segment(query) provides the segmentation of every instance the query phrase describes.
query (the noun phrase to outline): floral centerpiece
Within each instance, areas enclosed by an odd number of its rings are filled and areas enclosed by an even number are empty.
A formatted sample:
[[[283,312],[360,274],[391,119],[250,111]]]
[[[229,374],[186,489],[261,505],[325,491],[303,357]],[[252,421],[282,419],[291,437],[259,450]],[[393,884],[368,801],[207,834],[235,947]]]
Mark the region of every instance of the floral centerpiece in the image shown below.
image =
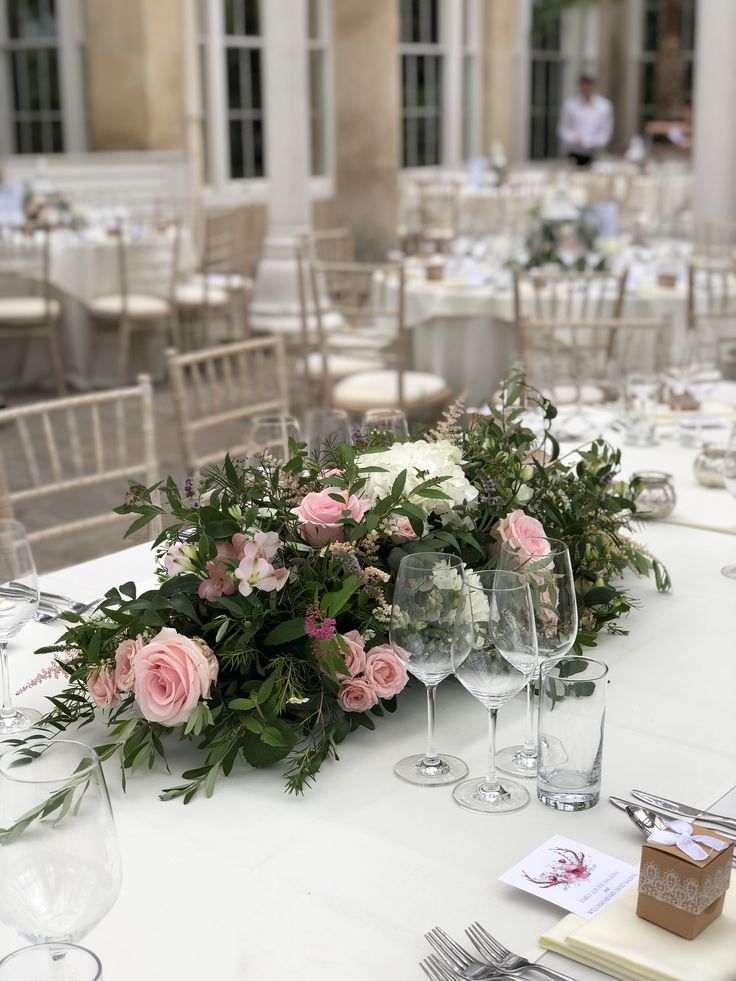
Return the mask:
[[[528,256],[524,265],[527,270],[536,269],[551,265],[563,267],[577,271],[603,271],[606,267],[606,257],[597,251],[597,229],[581,217],[559,220],[536,211],[532,214],[530,231],[526,241],[526,249]]]
[[[488,417],[474,417],[461,429],[462,406],[452,406],[436,429],[411,442],[374,446],[370,440],[325,449],[321,462],[309,457],[303,445],[291,444],[291,457],[282,464],[265,454],[256,467],[231,458],[208,470],[198,488],[189,480],[182,491],[172,479],[155,488],[133,486],[119,512],[136,515],[130,532],[162,517],[167,524],[156,543],[159,585],[139,594],[131,581],[109,591],[97,612],[85,619],[68,614],[69,628],[52,650],[68,686],[55,698],[43,724],[59,731],[103,713],[111,729],[110,739],[98,749],[103,758],[119,754],[123,768],[133,770],[166,758],[165,734],[195,741],[203,759],[162,797],[189,800],[202,787],[209,796],[220,773],[228,775],[240,759],[258,768],[284,761],[288,791],[301,792],[349,734],[394,710],[407,678],[405,667],[393,652],[388,635],[394,576],[403,555],[418,551],[454,553],[476,570],[493,564],[497,543],[543,532],[568,542],[576,577],[580,627],[575,649],[595,644],[599,631],[623,632],[620,621],[633,604],[619,580],[626,570],[655,575],[659,589],[668,589],[667,572],[626,533],[635,515],[635,502],[618,478],[619,453],[600,439],[564,460],[550,429],[557,410],[517,374],[503,386],[500,401]],[[542,429],[528,428],[523,403],[534,407]]]
[[[24,230],[29,233],[39,230],[48,230],[58,228],[69,228],[77,231],[86,225],[86,220],[81,210],[72,206],[68,200],[61,194],[55,191],[43,191],[29,187],[25,191],[23,206],[25,219]]]

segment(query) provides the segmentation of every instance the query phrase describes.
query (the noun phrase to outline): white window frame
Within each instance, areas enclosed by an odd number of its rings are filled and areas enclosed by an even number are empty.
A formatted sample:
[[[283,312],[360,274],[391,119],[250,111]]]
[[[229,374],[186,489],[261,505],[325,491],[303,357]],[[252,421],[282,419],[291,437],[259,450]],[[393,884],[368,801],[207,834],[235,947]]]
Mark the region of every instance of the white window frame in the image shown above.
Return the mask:
[[[331,176],[334,172],[334,94],[332,12],[332,0],[314,0],[318,8],[319,39],[311,39],[308,35],[308,28],[305,29],[307,49],[307,87],[310,81],[310,69],[309,64],[311,52],[319,50],[322,54],[322,89],[321,93],[323,130],[323,146],[322,151],[325,167],[324,174],[310,175],[311,187],[315,197],[326,197],[332,194],[332,183]],[[311,92],[307,89],[309,96],[309,132],[311,141]],[[312,159],[311,145],[309,159]],[[309,13],[307,1],[307,18]]]
[[[482,3],[478,0],[439,0],[439,38],[437,43],[417,43],[399,42],[399,59],[404,55],[433,55],[442,58],[442,85],[440,158],[437,165],[406,166],[402,170],[409,175],[425,173],[433,167],[459,167],[468,161],[464,149],[463,77],[466,57],[473,61],[473,80],[471,90],[471,104],[468,116],[471,126],[470,157],[482,152],[482,100],[483,66],[482,62],[483,34]],[[464,31],[464,17],[467,17],[468,29]]]
[[[84,16],[81,0],[55,0],[56,27],[56,41],[61,107],[61,118],[63,138],[63,153],[84,152],[87,148],[87,114],[84,57],[85,34],[84,29]],[[34,48],[32,41],[24,42],[10,41],[8,35],[7,0],[0,0],[0,156],[20,153],[20,148],[16,147],[13,126],[13,101],[9,43],[15,51],[20,47]]]
[[[207,200],[213,203],[224,201],[236,196],[256,202],[267,202],[269,193],[267,142],[265,134],[269,126],[279,126],[279,120],[271,117],[264,70],[262,75],[264,136],[264,176],[256,178],[230,178],[229,173],[228,124],[224,14],[222,0],[202,0],[201,9],[204,13],[205,25],[197,10],[197,45],[204,48],[204,59],[194,59],[199,73],[204,65],[205,76],[197,89],[203,93],[204,103],[202,107],[206,134],[207,180],[204,188]],[[325,49],[325,99],[326,175],[309,178],[310,199],[330,198],[334,192],[334,142],[332,64],[331,0],[319,0],[324,36],[317,43]],[[262,52],[262,67],[265,63],[265,49],[269,41],[263,27],[263,11],[261,7],[261,35],[242,37],[243,47],[259,47]],[[309,55],[308,25],[305,21],[303,38]],[[305,97],[309,98],[307,76],[304,89]],[[260,0],[262,5],[269,0]]]

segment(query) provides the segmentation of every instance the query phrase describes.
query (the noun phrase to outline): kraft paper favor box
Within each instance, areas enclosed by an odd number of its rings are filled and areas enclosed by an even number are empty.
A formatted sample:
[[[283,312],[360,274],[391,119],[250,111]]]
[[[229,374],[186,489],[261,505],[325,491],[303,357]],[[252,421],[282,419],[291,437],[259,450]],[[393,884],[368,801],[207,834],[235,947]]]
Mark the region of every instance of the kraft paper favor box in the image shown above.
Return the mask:
[[[707,854],[701,861],[691,858],[674,844],[662,844],[649,841],[643,846],[640,871],[637,915],[688,940],[694,939],[721,914],[726,891],[730,882],[733,841],[708,828],[693,824],[693,835],[707,835],[725,842],[727,846],[720,852],[702,844]]]

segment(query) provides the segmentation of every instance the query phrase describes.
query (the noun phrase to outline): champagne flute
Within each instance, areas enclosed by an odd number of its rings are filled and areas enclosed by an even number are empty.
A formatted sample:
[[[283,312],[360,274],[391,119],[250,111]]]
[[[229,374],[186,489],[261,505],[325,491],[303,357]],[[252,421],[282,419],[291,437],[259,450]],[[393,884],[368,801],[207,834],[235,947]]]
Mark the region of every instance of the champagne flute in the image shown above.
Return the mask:
[[[453,797],[460,806],[479,813],[502,813],[516,810],[528,804],[529,794],[521,784],[508,780],[500,781],[496,772],[495,757],[497,715],[500,706],[516,695],[529,681],[537,666],[537,634],[534,611],[528,577],[511,571],[483,571],[478,573],[468,572],[457,615],[453,639],[453,655],[454,671],[461,684],[488,709],[489,717],[489,743],[487,772],[485,777],[465,779],[454,788]]]
[[[391,442],[402,442],[409,439],[409,429],[406,414],[401,409],[375,409],[366,411],[363,417],[363,434],[376,433],[391,437]]]
[[[6,753],[0,759],[0,920],[36,945],[19,950],[0,964],[0,980],[28,978],[88,980],[101,976],[98,958],[76,943],[100,922],[117,900],[121,883],[121,865],[113,817],[105,781],[96,752],[85,744],[73,740],[50,739]]]
[[[537,644],[540,660],[569,653],[575,641],[578,629],[578,619],[575,587],[569,550],[563,541],[543,536],[524,536],[512,541],[505,541],[500,550],[497,566],[499,570],[518,571],[528,578],[533,602],[537,632]],[[521,777],[535,778],[537,770],[537,741],[533,703],[533,679],[526,687],[526,721],[523,745],[514,745],[498,752],[497,765],[502,772]]]
[[[329,456],[329,450],[343,444],[352,444],[352,433],[348,414],[344,410],[325,408],[318,408],[310,411],[307,418],[307,436],[310,456],[315,460],[320,461]]]
[[[461,600],[464,578],[463,565],[458,556],[423,551],[405,556],[400,563],[395,586],[390,626],[390,639],[394,652],[404,663],[408,671],[425,684],[427,695],[428,731],[426,753],[407,756],[396,764],[394,771],[402,780],[424,786],[450,785],[467,775],[468,768],[462,760],[437,752],[435,744],[435,718],[437,684],[453,672],[452,641],[456,615]]]
[[[2,702],[0,706],[0,737],[21,733],[31,728],[41,717],[41,713],[28,708],[14,708],[11,701],[8,659],[8,643],[37,613],[39,595],[36,571],[26,532],[22,524],[13,520],[0,520],[0,676],[2,692]]]
[[[276,414],[255,416],[252,423],[252,443],[257,454],[268,452],[280,462],[288,459],[289,451],[289,439],[298,440],[300,435],[300,427],[296,418],[287,414]]]
[[[736,497],[736,424],[732,428],[727,448],[722,461],[722,471],[724,478],[726,488],[732,496]],[[736,564],[730,564],[722,567],[722,574],[728,578],[732,579],[736,579]]]

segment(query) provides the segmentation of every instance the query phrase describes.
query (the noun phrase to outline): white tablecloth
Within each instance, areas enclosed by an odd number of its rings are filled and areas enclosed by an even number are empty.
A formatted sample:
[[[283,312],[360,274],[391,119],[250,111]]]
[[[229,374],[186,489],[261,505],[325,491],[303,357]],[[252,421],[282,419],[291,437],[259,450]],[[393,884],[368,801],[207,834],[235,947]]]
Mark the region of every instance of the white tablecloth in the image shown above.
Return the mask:
[[[429,950],[421,935],[437,923],[459,936],[472,919],[480,919],[510,947],[524,952],[563,913],[553,906],[499,883],[496,877],[556,831],[636,864],[641,844],[636,831],[604,798],[610,793],[626,797],[632,786],[698,803],[715,801],[736,783],[734,583],[720,576],[720,567],[736,557],[734,536],[654,523],[643,530],[643,540],[668,564],[675,584],[672,595],[658,595],[649,581],[637,581],[631,588],[642,604],[627,621],[630,636],[603,638],[597,652],[611,667],[603,768],[603,802],[589,811],[573,814],[550,811],[537,802],[512,815],[482,816],[462,811],[452,802],[450,789],[418,789],[394,778],[394,761],[423,747],[425,707],[422,689],[402,694],[398,713],[379,722],[375,732],[359,731],[340,747],[340,763],[329,763],[302,800],[284,795],[279,769],[255,771],[243,767],[219,784],[213,800],[160,803],[155,796],[198,758],[191,747],[170,743],[173,776],[159,771],[136,773],[124,795],[115,763],[106,766],[123,857],[124,877],[120,900],[86,942],[102,956],[106,981],[292,979],[302,981],[410,981],[421,976],[417,963]],[[485,766],[485,710],[451,680],[439,693],[439,749],[461,755],[476,774]],[[90,599],[114,583],[150,580],[151,564],[146,545],[44,577],[44,587]],[[31,624],[10,648],[15,689],[49,661],[30,652],[55,638],[56,628]],[[501,711],[500,744],[520,738],[523,706],[518,698]],[[566,962],[563,967],[574,979],[600,979],[596,973]],[[0,928],[0,954],[21,944],[5,927]],[[41,689],[35,688],[21,700],[42,706]],[[88,742],[103,741],[98,727],[82,731]]]

